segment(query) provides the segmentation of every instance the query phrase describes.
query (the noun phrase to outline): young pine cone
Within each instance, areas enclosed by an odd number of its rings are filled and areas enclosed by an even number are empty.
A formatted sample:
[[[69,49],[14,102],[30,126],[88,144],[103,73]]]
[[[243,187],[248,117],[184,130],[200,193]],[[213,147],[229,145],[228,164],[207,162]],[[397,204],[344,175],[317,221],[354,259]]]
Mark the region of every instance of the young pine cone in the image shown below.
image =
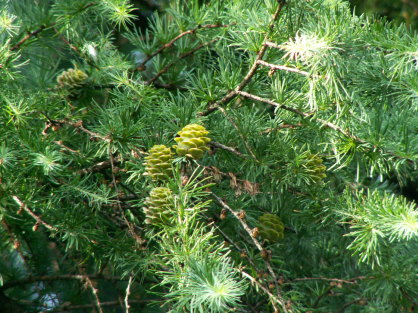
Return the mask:
[[[310,176],[315,183],[319,183],[323,181],[323,180],[326,176],[325,171],[326,173],[326,166],[322,164],[323,160],[317,155],[310,154],[308,157],[309,157],[309,159],[306,163],[306,167],[308,170],[310,174]]]
[[[145,223],[150,224],[156,226],[165,225],[169,224],[169,219],[174,215],[174,211],[173,198],[172,192],[169,188],[161,187],[156,187],[150,191],[150,196],[146,198],[145,203],[144,212],[146,216]]]
[[[258,218],[259,222],[259,234],[263,239],[268,240],[271,244],[276,242],[284,237],[284,225],[280,218],[274,214],[266,213]]]
[[[178,132],[179,137],[174,139],[177,143],[177,145],[173,146],[176,150],[177,154],[191,158],[195,159],[199,159],[203,156],[204,152],[209,150],[209,147],[207,145],[211,139],[205,136],[209,133],[203,126],[196,124],[190,124],[185,126],[182,130]]]
[[[155,145],[149,150],[149,155],[145,158],[146,162],[145,160],[146,175],[150,176],[154,180],[163,180],[168,177],[172,175],[172,168],[173,154],[170,148],[163,145]]]
[[[71,68],[66,71],[62,72],[57,78],[57,82],[60,87],[62,88],[66,88],[71,89],[79,87],[83,84],[88,77],[88,75],[84,72],[78,69],[73,69]]]

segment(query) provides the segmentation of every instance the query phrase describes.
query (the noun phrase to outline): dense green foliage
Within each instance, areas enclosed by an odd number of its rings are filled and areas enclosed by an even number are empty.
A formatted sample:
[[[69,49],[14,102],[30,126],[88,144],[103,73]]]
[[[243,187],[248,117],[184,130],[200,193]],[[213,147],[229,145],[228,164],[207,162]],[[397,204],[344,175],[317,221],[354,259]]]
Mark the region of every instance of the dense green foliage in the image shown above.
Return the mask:
[[[388,313],[411,312],[417,309],[418,288],[416,259],[418,228],[417,203],[401,194],[402,187],[418,179],[418,36],[410,29],[375,18],[353,15],[347,2],[336,0],[299,0],[175,1],[150,17],[149,27],[141,31],[135,23],[136,10],[128,0],[0,0],[0,312],[13,312],[283,312]]]

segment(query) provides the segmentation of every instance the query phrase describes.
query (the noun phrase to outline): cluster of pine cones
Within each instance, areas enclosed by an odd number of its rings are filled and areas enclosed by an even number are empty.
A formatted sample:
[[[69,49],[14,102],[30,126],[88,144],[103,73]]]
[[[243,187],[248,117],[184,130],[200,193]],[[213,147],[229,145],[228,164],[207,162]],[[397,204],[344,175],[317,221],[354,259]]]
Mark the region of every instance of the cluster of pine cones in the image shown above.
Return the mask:
[[[208,144],[211,140],[207,136],[209,132],[202,126],[197,124],[189,124],[180,131],[175,139],[178,144],[173,146],[177,155],[196,160],[201,158],[205,151],[209,150]],[[151,190],[149,197],[146,198],[144,211],[146,216],[145,223],[154,225],[156,226],[169,223],[169,219],[174,213],[174,207],[172,191],[166,187],[157,187]],[[149,150],[149,154],[145,159],[145,164],[146,174],[153,180],[157,182],[164,182],[168,177],[172,176],[172,163],[174,160],[174,154],[169,146],[161,145],[155,145]]]

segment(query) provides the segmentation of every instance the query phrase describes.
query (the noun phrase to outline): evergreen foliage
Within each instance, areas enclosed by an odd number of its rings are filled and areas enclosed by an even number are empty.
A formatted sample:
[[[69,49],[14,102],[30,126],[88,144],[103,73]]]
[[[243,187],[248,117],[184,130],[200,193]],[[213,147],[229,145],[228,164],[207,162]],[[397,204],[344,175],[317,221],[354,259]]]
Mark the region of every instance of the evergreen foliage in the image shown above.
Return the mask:
[[[402,195],[403,186],[418,182],[418,35],[406,27],[377,18],[353,15],[347,2],[340,0],[303,0],[171,1],[152,15],[145,30],[137,27],[137,10],[129,0],[0,0],[0,312],[39,312],[281,312],[390,313],[413,312],[417,309],[418,289],[416,258],[418,231],[417,202]]]

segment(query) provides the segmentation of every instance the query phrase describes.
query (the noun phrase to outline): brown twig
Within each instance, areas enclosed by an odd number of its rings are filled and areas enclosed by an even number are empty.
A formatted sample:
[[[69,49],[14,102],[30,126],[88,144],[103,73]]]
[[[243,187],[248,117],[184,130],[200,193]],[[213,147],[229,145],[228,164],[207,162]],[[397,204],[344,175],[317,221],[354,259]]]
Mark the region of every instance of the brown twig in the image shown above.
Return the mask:
[[[19,49],[21,45],[31,38],[37,35],[47,28],[53,26],[57,23],[53,23],[48,26],[42,25],[37,29],[31,32],[30,32],[16,44],[12,47],[9,49],[12,51]],[[81,12],[88,8],[97,4],[98,3],[92,3],[86,4],[86,5],[76,12],[77,13]]]
[[[16,196],[14,194],[12,197],[14,201],[18,204],[20,208],[19,211],[23,210],[27,212],[29,215],[35,219],[37,223],[41,224],[51,231],[57,231],[59,230],[55,227],[46,222],[37,215],[24,203]]]
[[[205,25],[199,25],[196,27],[192,29],[185,31],[177,36],[167,43],[163,45],[158,49],[147,57],[137,68],[137,70],[141,70],[145,68],[145,64],[149,62],[154,57],[173,45],[176,41],[187,35],[191,34],[195,34],[197,30],[202,29],[210,29],[222,27],[227,27],[231,25],[213,24],[207,24]]]
[[[115,189],[116,195],[116,200],[117,206],[125,224],[127,225],[129,232],[135,240],[138,245],[141,245],[144,241],[135,231],[135,227],[129,222],[121,205],[121,202],[119,196],[119,189],[116,180],[114,172],[115,172],[114,159],[113,155],[109,151],[109,155],[111,167],[112,171],[111,172],[112,182]]]
[[[111,139],[107,136],[103,136],[97,133],[91,131],[87,129],[83,126],[83,121],[73,122],[71,122],[67,120],[65,120],[67,124],[76,128],[89,135],[90,135],[91,138],[98,138],[102,140],[107,142],[111,142]]]
[[[72,149],[69,147],[65,145],[64,145],[62,140],[57,140],[53,142],[58,145],[64,149],[69,151],[73,153],[79,153],[80,151]]]
[[[78,48],[70,43],[70,41],[66,38],[60,35],[59,31],[55,28],[54,27],[54,32],[58,35],[60,40],[62,41],[67,45],[68,45],[70,49],[79,54],[80,54],[80,52]]]
[[[87,275],[82,275],[84,280],[88,286],[90,288],[95,299],[95,303],[97,308],[99,311],[99,313],[103,313],[103,311],[98,293],[98,289],[95,287],[90,279]]]
[[[208,42],[203,43],[183,54],[176,60],[170,63],[163,68],[152,78],[144,83],[144,84],[149,85],[153,83],[155,81],[163,74],[167,72],[172,66],[176,64],[181,60],[191,55],[195,52],[202,48],[207,46],[219,40],[219,38],[216,38]]]
[[[272,106],[292,112],[296,114],[305,118],[311,118],[313,113],[307,113],[294,108],[283,105],[271,100],[264,98],[242,91],[238,91],[237,93],[242,96],[256,101],[272,105]],[[332,129],[339,132],[345,136],[363,144],[367,142],[345,130],[339,126],[325,120],[318,118],[313,118],[324,126]]]
[[[271,100],[264,98],[245,92],[241,91],[237,91],[236,93],[246,98],[271,105],[275,107],[289,111],[294,113],[305,118],[312,118],[323,126],[331,129],[340,133],[346,137],[351,139],[360,144],[365,144],[369,146],[368,150],[376,150],[381,152],[386,153],[397,159],[403,159],[407,161],[412,165],[416,165],[418,162],[409,158],[400,156],[392,152],[388,151],[384,151],[383,148],[379,147],[364,140],[335,124],[320,118],[313,116],[313,113],[307,113],[294,108],[283,105]]]
[[[75,305],[68,303],[64,303],[64,304],[55,309],[48,311],[49,312],[67,312],[73,310],[87,309],[91,308],[95,306],[95,304],[83,304]],[[100,302],[102,307],[113,306],[121,305],[121,301],[108,301],[104,302]],[[149,302],[146,300],[129,300],[130,304],[136,304],[140,303]]]
[[[245,277],[249,279],[252,283],[256,285],[261,289],[269,296],[272,301],[272,305],[275,311],[275,312],[279,312],[279,310],[276,304],[276,303],[280,305],[284,310],[284,312],[286,312],[286,308],[285,307],[270,291],[259,282],[252,276],[241,269],[238,269],[241,274]]]
[[[233,245],[233,247],[238,251],[236,252],[241,252],[243,251],[235,241],[234,241],[213,222],[212,221],[209,225],[213,226],[224,238],[227,242]],[[253,260],[249,257],[248,253],[247,252],[245,257],[249,262],[254,269],[256,269],[256,266]],[[204,214],[204,217],[209,221],[211,220],[208,216]]]
[[[294,108],[283,105],[268,99],[263,98],[243,91],[237,91],[237,95],[238,94],[246,98],[260,102],[266,103],[279,108],[292,112],[303,117],[308,118],[312,116],[312,113],[306,113]]]
[[[338,313],[343,313],[346,309],[348,307],[352,305],[357,303],[360,304],[359,302],[366,301],[368,301],[364,298],[359,298],[344,304],[338,311],[335,312]]]
[[[46,27],[44,24],[37,29],[29,33],[22,39],[16,44],[12,47],[9,49],[12,51],[19,49],[21,45],[31,38],[42,32]]]
[[[269,128],[261,132],[261,134],[268,134],[274,131],[282,129],[294,129],[299,127],[303,127],[305,125],[301,123],[296,123],[298,124],[282,124],[279,126],[271,128]]]
[[[320,294],[315,301],[312,306],[313,308],[317,308],[317,307],[321,300],[322,299],[332,291],[332,289],[336,287],[335,285],[331,285],[327,287],[325,291]]]
[[[212,141],[208,144],[216,148],[218,148],[223,150],[228,151],[242,158],[246,158],[246,156],[242,153],[236,149],[232,147],[227,146],[215,141]]]
[[[10,241],[13,245],[14,248],[18,253],[21,259],[26,263],[26,258],[23,253],[21,246],[21,242],[18,240],[16,235],[13,231],[11,227],[6,221],[4,215],[1,221],[1,222],[4,228],[8,234],[10,239]]]
[[[297,278],[290,281],[293,282],[304,281],[315,280],[320,280],[334,282],[345,284],[354,284],[359,280],[371,278],[373,277],[364,276],[360,276],[358,277],[357,277],[349,279],[329,278],[325,277],[311,277]]]
[[[111,162],[109,161],[101,161],[103,162],[99,162],[90,167],[82,169],[77,171],[77,174],[84,175],[95,172],[99,172],[103,170],[104,169],[111,168]],[[119,162],[117,161],[119,160],[115,159],[115,163]]]
[[[110,137],[108,136],[103,136],[99,134],[89,130],[84,127],[82,119],[76,122],[74,122],[66,119],[60,120],[51,120],[49,119],[51,123],[61,125],[68,125],[73,127],[89,135],[91,139],[93,139],[97,138],[104,141],[108,142],[112,141]]]
[[[130,290],[132,282],[133,282],[133,276],[130,276],[126,290],[126,293],[124,301],[125,305],[126,313],[129,313],[130,306],[129,303],[129,296],[131,292]]]
[[[42,282],[64,280],[76,280],[83,281],[87,275],[88,279],[97,280],[106,280],[119,281],[123,280],[121,277],[97,275],[91,275],[68,274],[64,275],[49,275],[29,277],[24,279],[11,281],[7,282],[2,286],[1,285],[0,290],[4,290],[18,286],[29,284],[37,282]]]
[[[268,41],[267,41],[263,43],[264,45],[270,47],[278,49],[282,49],[280,46],[275,43]]]
[[[221,176],[229,178],[231,187],[236,191],[240,191],[244,190],[246,192],[251,195],[255,195],[260,193],[260,187],[258,183],[253,182],[243,179],[237,178],[238,174],[230,172],[227,173],[223,172],[218,168],[214,166],[205,166],[205,173],[213,177],[216,182],[221,180]]]
[[[244,229],[248,234],[252,240],[253,243],[262,254],[265,250],[260,243],[256,238],[252,236],[252,230],[245,221],[240,215],[240,214],[227,205],[223,200],[216,195],[212,194],[213,196],[223,208],[227,209],[230,212],[236,217],[241,224]],[[277,293],[277,297],[276,297],[278,302],[281,306],[284,312],[287,313],[288,311],[284,300],[281,294],[281,292],[277,282],[277,278],[275,273],[269,261],[263,258],[265,264],[271,276],[274,281]]]
[[[285,71],[292,72],[303,75],[308,77],[312,75],[308,72],[300,70],[296,68],[293,68],[285,66],[273,64],[266,62],[262,60],[258,60],[257,63],[258,64],[268,67],[274,70],[281,70]]]
[[[58,30],[54,28],[54,32],[58,35],[59,39],[65,43],[70,49],[74,51],[77,55],[86,60],[87,63],[91,66],[99,70],[101,68],[90,59],[85,57],[82,52],[77,48],[79,47],[74,46],[68,39],[61,35],[59,31]]]
[[[221,99],[209,106],[205,111],[200,113],[201,116],[206,116],[217,110],[224,104],[228,102],[237,95],[237,91],[241,91],[250,81],[253,76],[254,76],[259,65],[257,62],[263,58],[267,50],[267,46],[263,44],[259,52],[258,52],[255,60],[248,72],[241,82],[239,83],[235,89],[231,91]],[[281,12],[285,4],[285,1],[280,1],[279,5],[273,16],[271,21],[268,27],[268,31],[265,36],[264,42],[267,42],[271,32],[272,31]]]
[[[261,48],[256,57],[255,61],[247,74],[241,82],[236,88],[235,90],[238,91],[242,90],[249,82],[251,79],[255,74],[259,64],[258,61],[262,60],[267,50],[267,46],[263,44]],[[265,36],[263,42],[266,42],[270,36],[270,34],[272,31],[281,12],[285,4],[285,1],[279,1],[279,5],[274,14],[268,27],[268,31]]]
[[[237,130],[238,134],[242,140],[247,150],[250,154],[253,159],[258,162],[258,160],[248,143],[246,139],[240,131],[239,127],[238,126],[233,119],[229,115],[224,108],[220,107],[218,109],[225,117],[236,130]]]

